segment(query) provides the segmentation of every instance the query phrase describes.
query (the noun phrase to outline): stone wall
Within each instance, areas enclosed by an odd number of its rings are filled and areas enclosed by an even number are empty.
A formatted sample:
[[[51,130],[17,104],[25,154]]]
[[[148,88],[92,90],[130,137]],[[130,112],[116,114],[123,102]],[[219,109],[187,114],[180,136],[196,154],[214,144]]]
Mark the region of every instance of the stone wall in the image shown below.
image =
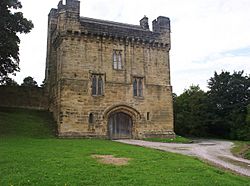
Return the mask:
[[[118,40],[114,39],[105,40],[101,37],[98,41],[96,37],[91,37],[73,36],[64,36],[57,50],[57,61],[55,90],[56,90],[54,102],[56,105],[54,111],[56,119],[59,124],[59,135],[64,136],[90,136],[107,137],[108,131],[108,119],[105,115],[106,110],[114,108],[117,106],[126,105],[126,107],[122,107],[120,111],[125,112],[131,108],[139,112],[139,116],[133,119],[133,137],[136,138],[167,136],[169,131],[170,136],[173,135],[172,93],[169,74],[169,52],[167,48],[162,48],[152,47],[131,42],[127,44]],[[104,96],[91,96],[91,78],[92,74],[102,74],[104,77]],[[143,98],[133,97],[133,84],[132,86],[133,77],[143,77]],[[118,50],[122,51],[122,60],[123,70],[118,70],[113,69],[112,60],[113,50]],[[92,112],[96,121],[92,124],[89,124],[89,116]],[[149,119],[145,118],[148,112]]]
[[[48,108],[48,101],[47,97],[43,88],[37,87],[33,87],[13,86],[0,86],[0,106],[3,107],[12,107],[27,108],[32,109],[47,110]]]

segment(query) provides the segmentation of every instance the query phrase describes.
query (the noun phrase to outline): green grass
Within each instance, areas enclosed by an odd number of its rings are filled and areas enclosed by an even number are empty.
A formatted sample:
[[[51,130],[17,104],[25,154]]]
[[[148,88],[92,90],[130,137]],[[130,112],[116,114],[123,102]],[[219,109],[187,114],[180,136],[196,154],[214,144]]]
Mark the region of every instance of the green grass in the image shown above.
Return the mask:
[[[210,166],[194,158],[160,151],[113,142],[108,140],[86,139],[58,139],[52,136],[53,123],[49,114],[45,112],[20,109],[4,109],[0,107],[0,185],[33,185],[39,185],[43,186],[52,185],[106,185],[110,186],[115,185],[123,186],[132,185],[168,185],[176,186],[180,185],[191,186],[212,186],[227,186],[231,185],[250,186],[250,179],[245,177],[237,176]],[[92,154],[109,154],[118,157],[126,157],[131,159],[128,165],[122,166],[118,166],[101,164],[91,157]]]
[[[249,159],[250,161],[250,141],[235,141],[234,143],[235,145],[233,149],[232,148],[232,153],[236,155],[237,156],[242,157],[246,159]]]
[[[191,141],[190,139],[179,136],[176,136],[176,138],[146,138],[142,140],[156,142],[173,143],[192,143],[192,139]]]

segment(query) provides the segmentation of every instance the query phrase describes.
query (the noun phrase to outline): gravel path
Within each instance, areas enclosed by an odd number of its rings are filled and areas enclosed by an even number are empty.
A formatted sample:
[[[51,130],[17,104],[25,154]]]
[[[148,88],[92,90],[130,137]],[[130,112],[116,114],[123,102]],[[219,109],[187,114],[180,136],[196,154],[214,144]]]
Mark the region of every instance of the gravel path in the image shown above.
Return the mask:
[[[233,156],[230,150],[234,144],[232,142],[219,140],[197,140],[190,144],[171,143],[151,142],[139,140],[114,140],[119,142],[128,144],[142,146],[157,149],[192,156],[194,156],[207,161],[217,166],[225,168],[239,174],[244,175],[250,177],[250,160],[245,160],[247,159],[240,158]]]

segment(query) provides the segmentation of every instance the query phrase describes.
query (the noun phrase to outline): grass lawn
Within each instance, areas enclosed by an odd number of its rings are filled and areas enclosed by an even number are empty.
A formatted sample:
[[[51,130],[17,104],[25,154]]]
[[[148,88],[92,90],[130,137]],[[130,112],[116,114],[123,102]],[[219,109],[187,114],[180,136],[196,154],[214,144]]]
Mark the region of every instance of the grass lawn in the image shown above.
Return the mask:
[[[159,185],[169,185],[176,186],[180,185],[191,186],[217,186],[238,186],[250,186],[250,179],[245,177],[237,176],[210,166],[194,158],[176,154],[163,152],[151,149],[123,144],[107,140],[87,139],[58,139],[53,136],[53,123],[48,113],[40,111],[36,111],[20,109],[12,109],[0,108],[0,185],[39,185],[43,186],[52,185],[112,185],[126,186],[130,185],[143,186],[148,185],[152,186]],[[116,157],[121,157],[130,158],[129,164],[122,166],[108,165],[100,163],[95,159],[90,156],[94,154],[107,155],[113,155]]]
[[[232,153],[236,155],[237,156],[242,157],[246,159],[249,159],[250,161],[250,141],[236,141],[234,142],[235,146],[232,150]]]

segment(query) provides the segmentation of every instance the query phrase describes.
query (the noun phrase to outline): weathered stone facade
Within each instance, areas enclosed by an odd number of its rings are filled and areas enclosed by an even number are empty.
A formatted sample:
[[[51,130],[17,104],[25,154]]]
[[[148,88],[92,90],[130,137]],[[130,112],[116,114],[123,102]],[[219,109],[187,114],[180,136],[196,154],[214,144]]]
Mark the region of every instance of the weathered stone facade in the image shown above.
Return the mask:
[[[170,70],[169,61],[170,39],[170,22],[169,18],[160,16],[153,23],[153,31],[149,31],[148,18],[144,17],[140,22],[140,25],[133,25],[82,17],[80,17],[80,2],[76,0],[67,0],[65,5],[60,1],[57,9],[51,9],[49,14],[48,29],[48,40],[46,70],[46,83],[49,94],[50,109],[53,113],[58,125],[59,136],[64,137],[76,137],[80,136],[87,137],[120,138],[126,137],[133,138],[158,137],[173,137],[173,118],[172,89],[170,83]]]

